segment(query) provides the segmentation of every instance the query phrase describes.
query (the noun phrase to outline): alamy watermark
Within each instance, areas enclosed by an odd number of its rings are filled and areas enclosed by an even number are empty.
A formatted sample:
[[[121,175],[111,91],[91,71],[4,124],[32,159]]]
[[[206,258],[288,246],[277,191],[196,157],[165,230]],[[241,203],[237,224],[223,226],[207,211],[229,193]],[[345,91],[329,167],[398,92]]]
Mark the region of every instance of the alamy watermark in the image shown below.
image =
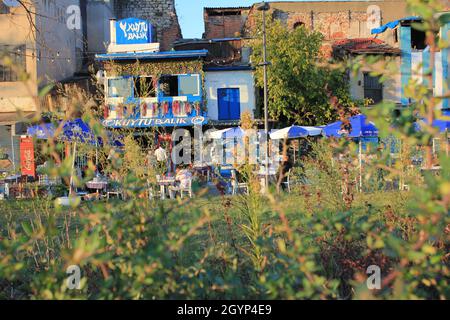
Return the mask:
[[[379,266],[375,265],[371,265],[366,269],[366,274],[371,275],[367,278],[366,282],[367,288],[370,290],[380,290],[381,288],[381,270]]]
[[[284,139],[272,139],[268,140],[264,130],[257,130],[253,129],[245,130],[235,128],[228,131],[211,129],[203,132],[201,127],[194,127],[193,136],[190,130],[184,129],[175,129],[171,135],[171,159],[173,164],[178,165],[188,165],[194,163],[200,163],[208,165],[215,165],[225,163],[239,165],[245,164],[260,165],[265,165],[267,156],[271,166],[277,167],[283,159]]]
[[[68,276],[66,280],[66,284],[68,289],[73,290],[80,290],[81,288],[81,270],[79,266],[75,265],[71,265],[67,268],[66,273]]]

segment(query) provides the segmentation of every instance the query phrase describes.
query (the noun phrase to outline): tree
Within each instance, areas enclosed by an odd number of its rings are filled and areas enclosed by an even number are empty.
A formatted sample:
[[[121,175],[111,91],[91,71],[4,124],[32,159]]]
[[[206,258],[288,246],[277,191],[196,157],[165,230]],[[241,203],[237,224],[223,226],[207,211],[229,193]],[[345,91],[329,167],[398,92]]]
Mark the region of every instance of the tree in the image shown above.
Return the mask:
[[[323,40],[322,33],[310,31],[303,26],[298,27],[293,30],[288,30],[281,22],[270,20],[267,24],[267,50],[268,60],[271,64],[268,69],[268,97],[270,117],[277,120],[281,123],[295,123],[305,125],[315,125],[324,124],[337,119],[337,113],[329,99],[330,94],[338,99],[340,104],[351,107],[356,107],[356,103],[350,98],[346,72],[342,69],[336,69],[328,65],[321,51]],[[252,48],[252,62],[257,65],[262,63],[262,44],[260,28],[256,28],[253,38],[250,44]],[[256,68],[256,83],[257,87],[263,87],[263,68]]]

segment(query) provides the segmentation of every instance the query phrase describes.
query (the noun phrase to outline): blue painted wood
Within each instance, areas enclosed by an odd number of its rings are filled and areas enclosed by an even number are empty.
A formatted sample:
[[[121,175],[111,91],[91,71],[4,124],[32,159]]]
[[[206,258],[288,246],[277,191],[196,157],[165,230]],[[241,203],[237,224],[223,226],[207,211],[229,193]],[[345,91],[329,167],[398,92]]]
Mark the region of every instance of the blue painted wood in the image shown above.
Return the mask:
[[[448,87],[446,88],[444,87],[444,90],[449,90],[450,88],[449,69],[449,59],[450,51],[448,47],[442,49],[441,59],[442,59],[442,69],[443,74],[442,74],[444,86],[446,84]],[[449,41],[450,23],[448,23],[443,26],[441,32],[443,41]],[[450,107],[449,99],[448,98],[443,100],[442,109],[449,109]]]
[[[400,35],[401,57],[401,101],[402,105],[409,105],[410,102],[405,93],[405,88],[408,84],[411,77],[411,71],[412,67],[411,58],[411,27],[407,26],[400,26]]]
[[[238,88],[219,88],[217,93],[218,97],[219,120],[240,120],[240,92]]]

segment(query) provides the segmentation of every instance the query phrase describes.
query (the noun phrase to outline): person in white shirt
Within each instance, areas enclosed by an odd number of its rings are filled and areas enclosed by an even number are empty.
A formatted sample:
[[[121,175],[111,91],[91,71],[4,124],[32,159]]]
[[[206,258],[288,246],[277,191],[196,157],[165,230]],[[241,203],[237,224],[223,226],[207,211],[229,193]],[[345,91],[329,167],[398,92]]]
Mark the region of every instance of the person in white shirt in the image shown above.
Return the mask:
[[[167,160],[167,154],[165,149],[160,146],[155,150],[154,154],[158,162],[166,162]]]
[[[176,176],[176,180],[180,182],[179,187],[183,189],[184,189],[188,188],[190,183],[192,179],[192,173],[189,169],[185,168],[181,168],[177,170]]]

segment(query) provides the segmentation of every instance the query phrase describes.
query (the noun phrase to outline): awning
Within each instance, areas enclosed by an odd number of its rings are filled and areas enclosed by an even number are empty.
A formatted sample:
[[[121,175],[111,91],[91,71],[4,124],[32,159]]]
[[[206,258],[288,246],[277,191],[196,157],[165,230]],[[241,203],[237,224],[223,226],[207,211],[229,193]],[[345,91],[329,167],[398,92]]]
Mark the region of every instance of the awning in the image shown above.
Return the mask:
[[[208,50],[187,50],[185,51],[176,51],[154,52],[141,52],[119,53],[97,54],[95,56],[96,60],[101,61],[124,60],[147,60],[170,59],[193,58],[197,58],[206,57],[208,53]]]

